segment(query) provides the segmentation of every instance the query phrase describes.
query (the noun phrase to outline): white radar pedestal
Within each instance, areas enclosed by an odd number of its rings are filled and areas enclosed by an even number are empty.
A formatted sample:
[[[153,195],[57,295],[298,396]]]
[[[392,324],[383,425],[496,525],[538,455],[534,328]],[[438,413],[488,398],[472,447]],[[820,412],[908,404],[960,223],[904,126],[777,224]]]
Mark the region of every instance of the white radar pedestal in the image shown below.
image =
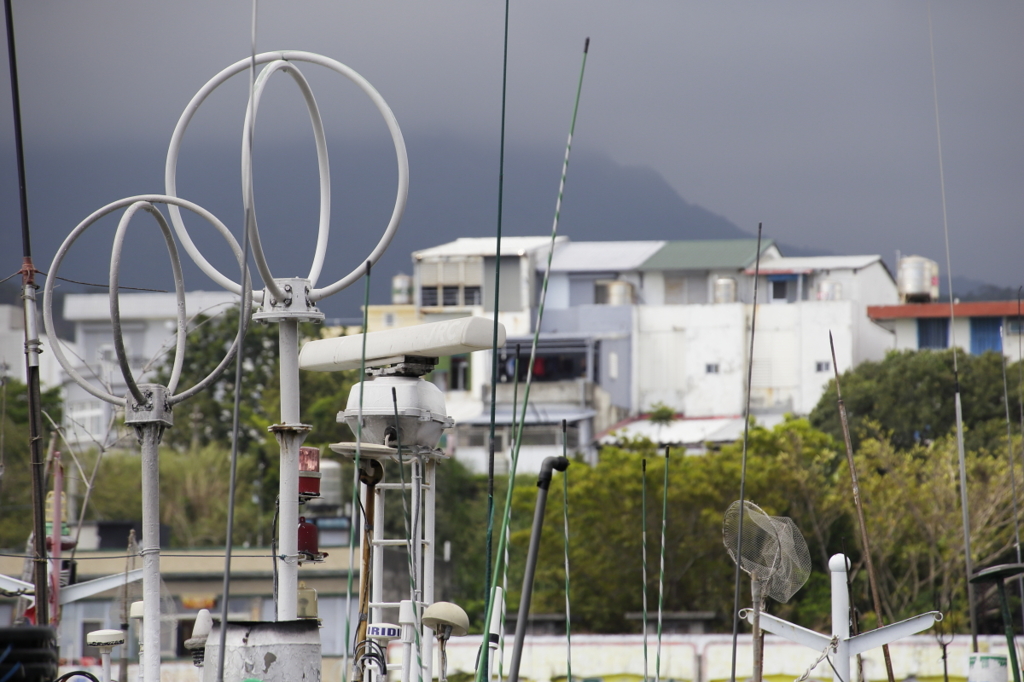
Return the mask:
[[[851,658],[864,652],[926,630],[943,617],[939,611],[928,612],[903,621],[850,637],[850,610],[847,573],[850,561],[844,555],[838,554],[830,558],[832,602],[832,637],[799,626],[766,613],[760,613],[760,625],[762,629],[829,656],[832,660],[834,669],[833,679],[837,682],[848,682],[851,678]],[[752,609],[740,610],[740,616],[751,622],[753,617]]]

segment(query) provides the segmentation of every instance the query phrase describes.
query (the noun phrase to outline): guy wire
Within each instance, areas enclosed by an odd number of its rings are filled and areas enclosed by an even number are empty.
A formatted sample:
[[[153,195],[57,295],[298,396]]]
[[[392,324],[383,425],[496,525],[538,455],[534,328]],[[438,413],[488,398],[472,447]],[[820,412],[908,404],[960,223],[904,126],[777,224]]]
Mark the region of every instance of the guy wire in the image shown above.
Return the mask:
[[[361,463],[361,436],[363,420],[363,404],[366,369],[366,340],[368,325],[368,318],[370,283],[372,262],[366,260],[366,279],[364,293],[363,321],[359,384],[360,389],[358,406],[352,496],[352,511],[350,517],[349,548],[349,567],[346,590],[345,640],[346,645],[342,675],[343,682],[347,680],[349,661],[349,644],[351,640],[351,607],[353,576],[351,568],[354,564],[354,547],[356,532],[356,520],[361,504],[359,486],[359,471]]]
[[[240,410],[242,375],[244,363],[244,341],[248,328],[251,305],[245,305],[251,294],[251,285],[249,281],[248,266],[249,234],[253,221],[251,159],[253,133],[254,96],[256,42],[258,9],[258,0],[253,0],[251,20],[251,56],[249,72],[249,100],[247,105],[249,112],[249,169],[246,195],[249,200],[244,208],[244,225],[242,239],[242,266],[241,299],[239,307],[238,334],[232,415],[232,436],[224,575],[222,589],[222,608],[219,632],[219,654],[217,664],[217,681],[224,682],[224,673],[231,576],[234,512],[237,482],[238,449],[240,430]],[[275,601],[278,594],[275,589]]]
[[[754,278],[751,324],[744,417],[744,430],[741,461],[740,496],[740,509],[737,533],[736,562],[734,581],[734,596],[731,664],[731,682],[736,682],[736,666],[739,619],[740,586],[742,555],[743,520],[745,515],[745,493],[746,471],[749,431],[753,357],[756,326],[757,298],[762,232],[762,223],[759,223],[758,228]]]
[[[526,384],[524,390],[522,418],[516,431],[513,452],[508,475],[508,484],[504,506],[501,534],[497,553],[501,556],[504,552],[511,513],[511,501],[522,433],[526,417],[526,409],[529,404],[529,399],[533,370],[539,338],[558,227],[571,146],[577,115],[590,38],[586,38],[570,128],[563,165],[551,235],[551,239],[538,307],[537,320],[532,342],[530,358],[527,368]],[[482,647],[475,679],[479,682],[483,682],[488,670],[488,647]],[[484,623],[489,625],[492,616],[493,604],[489,596],[496,583],[496,571],[491,583],[487,587],[488,596],[486,605]]]
[[[941,135],[932,21],[931,4],[929,0],[927,7],[934,107],[938,152],[940,190],[947,269],[949,306],[950,311],[949,340],[953,353],[955,415],[956,419],[959,472],[967,590],[973,652],[978,652],[976,608],[974,594],[974,586],[971,580],[973,573],[973,561],[971,555],[970,527],[963,431],[961,395],[958,372],[958,353],[955,332],[955,316],[950,248]]]

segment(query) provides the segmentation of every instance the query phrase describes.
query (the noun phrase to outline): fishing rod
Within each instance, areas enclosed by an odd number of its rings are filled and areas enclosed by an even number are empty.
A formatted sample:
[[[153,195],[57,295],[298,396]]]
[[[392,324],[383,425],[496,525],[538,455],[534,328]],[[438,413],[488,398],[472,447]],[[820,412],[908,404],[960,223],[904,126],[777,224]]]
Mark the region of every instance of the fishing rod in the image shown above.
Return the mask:
[[[934,108],[938,151],[940,189],[948,283],[948,292],[950,316],[949,333],[953,352],[954,386],[954,395],[962,519],[964,542],[964,555],[967,583],[967,591],[973,653],[978,651],[978,634],[974,586],[971,580],[974,574],[971,552],[970,527],[963,431],[962,406],[958,370],[958,356],[955,333],[955,316],[950,248],[941,135],[937,88],[937,80],[934,47],[931,5],[930,0],[927,5]]]
[[[857,513],[858,522],[873,600],[874,607],[879,628],[884,625],[880,594],[870,548],[869,540],[860,495],[859,484],[845,405],[841,396],[840,382],[833,337],[830,330],[829,337],[837,395],[837,404],[842,426],[848,465],[850,472],[852,484],[852,491]],[[895,682],[893,668],[887,642],[882,647],[888,682]]]
[[[647,495],[646,459],[642,459],[641,463],[642,477],[642,564],[643,576],[642,591],[643,647],[644,669],[644,682],[648,682],[648,630],[647,597],[647,525],[646,521]]]
[[[492,360],[489,434],[488,447],[488,475],[487,522],[485,546],[485,612],[488,608],[491,600],[492,549],[494,518],[494,480],[496,401],[496,387],[498,379],[498,353],[501,256],[505,138],[506,108],[509,7],[510,0],[505,1],[502,83],[502,94],[499,157],[499,166],[495,260],[495,272],[492,343]],[[487,646],[481,646],[481,653],[486,669]]]
[[[745,496],[747,455],[748,449],[753,359],[756,324],[758,284],[762,234],[762,222],[758,226],[754,279],[751,324],[744,416],[744,430],[741,459],[740,498],[739,502],[741,511],[739,515],[736,554],[737,559],[734,580],[734,596],[730,682],[736,682],[736,670],[739,615],[741,566],[743,527]]]
[[[29,219],[20,98],[12,8],[11,0],[4,0],[17,165],[23,254],[23,261],[21,269],[26,365],[26,382],[28,399],[29,432],[33,528],[33,574],[35,589],[35,619],[37,624],[46,625],[50,622],[47,596],[47,555],[45,545],[45,500],[42,446],[42,416],[39,369],[40,341],[38,333],[35,274],[31,250],[31,235]]]
[[[541,326],[544,312],[552,261],[556,240],[573,136],[576,122],[590,39],[585,39],[582,61],[558,192],[544,277],[542,283],[536,325],[531,346],[530,358],[527,366],[522,415],[514,436],[514,446],[508,474],[508,484],[497,553],[500,557],[504,553],[511,513],[511,502],[523,428],[525,422]],[[476,682],[484,682],[483,678],[488,668],[487,648],[482,649],[476,675]],[[484,623],[490,623],[492,618],[493,600],[487,599]],[[496,586],[496,571],[488,588],[489,595]],[[520,611],[519,618],[524,620],[525,614]],[[510,680],[514,677],[510,669]],[[492,399],[492,412],[494,403]]]
[[[667,503],[668,499],[670,448],[666,445],[663,484],[661,538],[658,606],[656,663],[655,678],[656,682],[660,682],[660,672],[663,624],[664,587],[665,577],[666,532],[667,522]]]

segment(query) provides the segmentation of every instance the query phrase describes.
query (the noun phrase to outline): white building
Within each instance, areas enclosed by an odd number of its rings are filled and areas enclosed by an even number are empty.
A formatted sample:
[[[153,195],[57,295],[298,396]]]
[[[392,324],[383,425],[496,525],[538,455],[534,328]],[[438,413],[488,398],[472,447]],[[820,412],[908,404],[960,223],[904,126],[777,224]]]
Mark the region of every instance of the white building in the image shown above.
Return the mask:
[[[627,417],[635,420],[625,429],[645,429],[635,418],[659,404],[672,408],[683,420],[733,420],[676,430],[680,433],[734,433],[745,408],[757,254],[757,240],[574,242],[560,237],[554,251],[531,396],[520,453],[520,470],[535,470],[545,456],[562,453],[562,420],[567,421],[567,448],[594,457],[596,437]],[[786,258],[771,241],[762,243],[750,409],[764,421],[777,422],[786,411],[805,415],[815,406],[833,372],[829,340],[832,333],[840,372],[867,359],[879,359],[892,344],[892,333],[867,316],[867,306],[897,303],[897,286],[879,256]],[[502,276],[499,318],[508,328],[508,340],[501,352],[496,411],[496,450],[507,455],[513,421],[518,419],[512,403],[516,346],[520,348],[519,398],[520,402],[550,238],[511,239],[503,243]],[[413,254],[419,306],[426,319],[490,313],[493,307],[494,239],[461,239]],[[488,457],[490,357],[479,352],[467,373],[445,385],[458,408],[457,453],[472,467],[483,471]],[[449,371],[456,372],[460,360],[453,358]]]
[[[1024,327],[1016,301],[956,302],[953,307],[954,323],[950,324],[950,305],[946,302],[930,302],[871,306],[867,312],[872,320],[892,331],[891,349],[899,350],[946,349],[955,345],[975,355],[989,351],[1000,352],[1010,361],[1020,360]]]
[[[64,317],[75,324],[74,348],[65,349],[65,354],[78,373],[113,395],[127,395],[127,390],[114,349],[108,294],[68,294],[64,300]],[[173,293],[142,293],[120,295],[120,317],[126,352],[137,383],[152,380],[163,361],[174,350],[177,313],[176,299]],[[91,395],[69,378],[64,377],[66,437],[70,442],[85,445],[113,442],[117,435],[110,430],[116,407]],[[215,316],[238,302],[238,296],[226,292],[193,291],[186,294],[186,314],[190,320],[200,315]]]
[[[17,306],[0,304],[0,376],[15,378],[26,384],[26,376],[24,308]],[[38,324],[41,346],[45,351],[39,355],[39,369],[41,387],[45,389],[60,385],[60,367],[52,353],[45,352],[48,340],[43,330],[41,315]]]

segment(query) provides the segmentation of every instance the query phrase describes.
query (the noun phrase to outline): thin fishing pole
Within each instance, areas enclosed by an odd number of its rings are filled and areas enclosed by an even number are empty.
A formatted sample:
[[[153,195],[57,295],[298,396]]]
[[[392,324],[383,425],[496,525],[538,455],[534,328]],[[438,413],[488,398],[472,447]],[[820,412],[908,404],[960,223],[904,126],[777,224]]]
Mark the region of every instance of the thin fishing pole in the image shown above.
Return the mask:
[[[502,532],[499,538],[498,554],[503,555],[511,512],[511,500],[514,488],[515,473],[517,466],[523,426],[526,419],[526,410],[528,405],[534,365],[546,298],[553,254],[555,246],[566,177],[581,91],[589,44],[589,36],[585,41],[583,56],[559,188],[551,236],[551,243],[541,290],[535,331],[533,337],[524,393],[522,418],[516,432],[508,479],[508,488],[505,500],[502,522]],[[482,682],[487,668],[487,647],[483,647],[476,676],[476,682]],[[484,623],[490,623],[493,605],[488,596]],[[493,589],[496,578],[488,588],[488,595]]]
[[[937,139],[940,189],[946,261],[947,265],[948,291],[950,315],[949,334],[953,352],[956,425],[962,518],[967,589],[973,653],[978,651],[978,635],[974,589],[971,579],[974,573],[971,552],[970,527],[963,431],[961,395],[958,372],[958,355],[955,332],[955,317],[951,260],[941,134],[937,88],[937,78],[934,48],[931,2],[929,0],[927,8],[935,122]]]
[[[1006,419],[1007,441],[1007,451],[1010,473],[1015,544],[1016,558],[1018,564],[1022,563],[1016,481],[1014,457],[1012,439],[1012,424],[1010,416],[1007,370],[1007,360],[1002,350],[1000,354]],[[1018,576],[1018,588],[1024,600],[1024,576]],[[1005,342],[1004,329],[1000,326],[1001,350]]]
[[[563,488],[563,508],[564,542],[565,588],[566,629],[567,649],[567,682],[573,681],[571,664],[572,660],[571,637],[570,583],[569,534],[569,521],[568,510],[569,500],[567,470],[562,472]],[[567,421],[563,418],[562,425],[563,457],[567,458]]]
[[[642,565],[643,573],[642,592],[643,646],[644,672],[644,682],[648,682],[648,641],[647,586],[647,498],[646,459],[642,459]]]
[[[361,504],[359,485],[359,471],[361,463],[361,436],[363,421],[363,404],[366,370],[366,340],[368,328],[369,295],[372,263],[366,260],[366,276],[364,294],[363,320],[360,368],[359,394],[352,493],[352,508],[350,516],[349,551],[349,566],[346,589],[345,651],[342,675],[343,682],[347,681],[351,635],[351,603],[352,597],[354,556],[357,514]]]
[[[1021,298],[1023,287],[1019,287],[1018,292],[1017,305],[1018,345],[1018,398],[1020,417],[1021,440],[1022,456],[1022,471],[1024,471],[1024,318],[1021,317]],[[1024,585],[1021,586],[1022,602],[1024,604]],[[1024,626],[1024,606],[1022,606],[1022,626]]]
[[[837,397],[837,407],[841,422],[848,465],[850,471],[852,491],[858,522],[873,603],[879,628],[884,625],[881,597],[873,562],[868,534],[860,495],[859,482],[845,404],[842,398],[839,375],[832,333],[829,331],[829,339]],[[888,644],[883,644],[882,648],[888,682],[895,682],[894,674]]]
[[[743,526],[743,520],[745,515],[745,493],[746,471],[749,431],[753,357],[756,326],[757,299],[762,233],[762,222],[758,226],[753,292],[752,313],[746,388],[746,397],[744,413],[744,430],[741,460],[740,495],[740,510],[737,533],[736,562],[734,581],[734,595],[731,664],[731,681],[736,682],[737,643],[738,639],[741,567]]]
[[[505,625],[507,610],[508,580],[510,528],[505,528],[505,541],[502,570],[502,581],[503,597],[501,605],[499,636],[498,682],[503,679],[504,672],[503,667],[504,661]],[[513,438],[516,431],[518,420],[518,391],[519,359],[521,351],[521,344],[517,343],[515,347],[515,358],[513,364],[513,390],[512,413],[512,432]]]
[[[40,342],[38,338],[34,275],[36,271],[32,260],[25,165],[24,160],[22,124],[12,6],[10,0],[5,0],[5,14],[19,190],[19,204],[22,230],[23,262],[21,270],[23,303],[25,316],[24,333],[25,345],[26,381],[29,415],[31,482],[33,518],[33,580],[35,587],[36,620],[41,624],[49,623],[49,611],[47,565],[45,542],[44,506],[46,493],[42,446],[42,414],[39,371]]]
[[[250,201],[246,202],[242,240],[242,267],[241,300],[239,307],[238,334],[239,340],[236,358],[232,415],[232,434],[224,577],[222,587],[222,608],[219,635],[219,652],[216,679],[220,682],[224,680],[226,642],[229,611],[234,514],[237,484],[237,465],[239,451],[241,388],[244,363],[244,342],[248,327],[250,307],[245,304],[251,291],[248,268],[249,231],[252,227],[253,209],[251,198],[251,162],[248,179]],[[251,19],[251,55],[249,71],[249,100],[247,106],[249,110],[249,157],[251,161],[254,103],[255,62],[258,8],[258,0],[253,0]],[[276,578],[276,557],[274,564]],[[275,583],[275,603],[277,594]]]
[[[504,165],[506,109],[509,0],[505,4],[502,82],[502,97],[499,154],[499,168],[496,235],[495,250],[495,272],[492,343],[492,360],[489,437],[488,444],[488,479],[487,524],[485,546],[485,611],[491,599],[492,546],[494,521],[494,481],[496,398],[496,387],[498,379],[498,350],[500,287]],[[489,646],[481,645],[481,653],[486,669]]]
[[[656,682],[660,682],[660,671],[663,625],[664,584],[665,570],[667,513],[667,506],[669,482],[670,447],[666,445],[665,452],[662,509],[661,540],[659,583],[656,666],[655,678]]]

